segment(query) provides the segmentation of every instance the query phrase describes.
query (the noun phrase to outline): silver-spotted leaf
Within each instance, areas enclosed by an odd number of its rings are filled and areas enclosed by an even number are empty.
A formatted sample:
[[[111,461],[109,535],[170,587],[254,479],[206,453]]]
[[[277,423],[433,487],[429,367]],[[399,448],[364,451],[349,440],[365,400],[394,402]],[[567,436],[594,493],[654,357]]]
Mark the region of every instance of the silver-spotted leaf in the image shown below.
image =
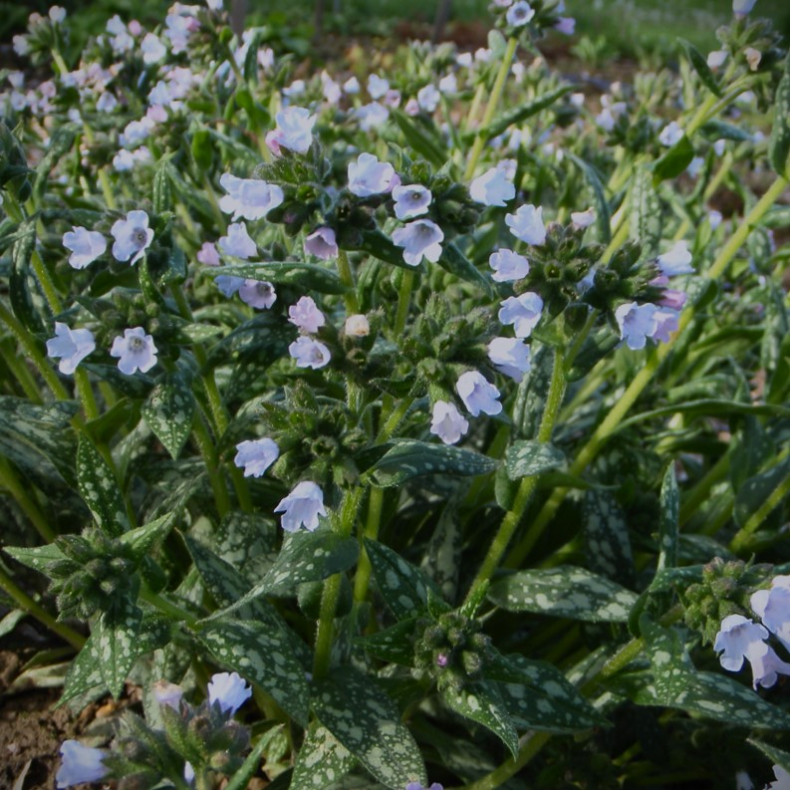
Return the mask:
[[[589,569],[621,584],[632,585],[635,581],[634,561],[625,514],[613,496],[607,492],[592,490],[586,492],[584,499],[584,538],[585,554]]]
[[[184,377],[179,374],[170,374],[152,390],[142,409],[142,415],[148,425],[174,460],[178,458],[191,432],[196,405],[194,396]]]
[[[315,721],[310,726],[296,760],[290,786],[291,790],[322,790],[340,779],[352,769],[356,763],[354,756],[324,727]]]
[[[139,653],[138,640],[142,623],[142,612],[131,597],[120,597],[115,600],[111,609],[100,616],[96,629],[97,643],[101,674],[107,687],[114,698],[118,698],[122,692],[127,677]]]
[[[77,480],[80,494],[90,509],[99,527],[109,535],[118,536],[128,530],[129,524],[122,495],[113,471],[88,438],[80,436],[77,455]]]
[[[559,468],[565,464],[565,457],[561,450],[549,443],[528,440],[514,442],[508,449],[505,456],[505,464],[508,476],[512,480],[518,480],[524,477],[536,475],[543,472]]]
[[[343,294],[346,288],[339,276],[329,269],[322,266],[295,261],[282,261],[284,262],[242,263],[205,270],[211,276],[227,275],[282,285],[295,285],[311,291],[328,294]]]

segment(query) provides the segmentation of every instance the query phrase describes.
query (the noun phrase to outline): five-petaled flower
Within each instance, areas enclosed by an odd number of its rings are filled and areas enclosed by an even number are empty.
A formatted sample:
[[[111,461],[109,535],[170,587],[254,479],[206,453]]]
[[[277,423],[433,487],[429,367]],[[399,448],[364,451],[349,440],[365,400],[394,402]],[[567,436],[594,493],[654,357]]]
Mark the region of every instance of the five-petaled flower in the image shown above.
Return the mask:
[[[48,339],[46,344],[48,357],[61,359],[58,365],[61,374],[72,375],[81,361],[95,350],[96,345],[94,336],[89,329],[70,329],[65,323],[55,322],[55,337]]]
[[[491,278],[497,282],[512,282],[523,278],[528,275],[530,268],[528,260],[524,257],[509,249],[500,249],[489,256],[489,265],[495,271]]]
[[[303,296],[293,305],[289,308],[289,321],[295,325],[303,332],[309,334],[315,334],[326,322],[324,315],[319,309],[312,297],[307,296]]]
[[[292,490],[290,494],[282,499],[274,509],[274,513],[283,512],[281,523],[284,530],[290,532],[295,532],[302,526],[309,531],[314,531],[319,525],[319,516],[326,516],[327,512],[324,506],[322,489],[313,481],[302,481]]]
[[[266,144],[276,155],[280,155],[280,149],[285,148],[300,154],[306,154],[312,143],[312,130],[316,120],[316,116],[310,114],[308,109],[291,106],[282,110],[276,114],[276,129],[266,134]]]
[[[119,219],[112,226],[111,233],[115,240],[111,250],[115,259],[122,262],[128,261],[132,264],[136,263],[142,256],[153,240],[154,232],[149,226],[149,218],[147,212],[140,210],[135,210],[128,213],[125,219]]]
[[[277,297],[274,285],[270,282],[251,279],[244,279],[238,288],[238,293],[242,301],[254,308],[259,309],[270,309],[276,301]]]
[[[239,178],[229,173],[224,173],[220,179],[220,184],[229,193],[220,199],[219,204],[222,211],[233,215],[232,220],[236,221],[242,218],[252,221],[265,217],[271,210],[281,205],[284,200],[283,190],[277,184],[270,184],[263,180]]]
[[[518,382],[522,380],[524,374],[530,370],[530,347],[518,338],[495,337],[487,346],[489,359],[500,372]]]
[[[438,261],[442,253],[441,243],[444,238],[444,234],[440,227],[431,220],[419,219],[409,223],[403,228],[395,230],[392,235],[393,242],[404,250],[403,256],[406,263],[413,266],[419,265],[423,257],[432,262]]]
[[[539,295],[533,292],[526,292],[518,297],[509,297],[500,303],[501,308],[498,313],[499,321],[504,325],[514,325],[516,338],[527,338],[540,321],[543,308],[543,301]]]
[[[514,198],[516,193],[515,186],[509,178],[505,169],[501,167],[493,167],[471,182],[470,187],[470,196],[476,202],[489,206],[496,206],[501,207]]]
[[[107,241],[101,233],[88,230],[84,227],[73,227],[71,231],[65,233],[62,240],[65,247],[70,250],[69,263],[74,269],[83,269],[100,256],[105,253],[107,246]]]
[[[453,403],[444,401],[437,401],[433,407],[430,433],[436,435],[447,445],[455,444],[466,434],[469,428],[469,424]]]
[[[535,11],[526,0],[520,0],[508,9],[506,16],[507,23],[515,27],[519,27],[527,24],[535,15]]]
[[[396,217],[401,220],[409,219],[424,214],[428,212],[428,208],[432,200],[432,193],[425,187],[418,184],[396,186],[392,191],[392,196],[395,202],[394,208]]]
[[[368,153],[361,153],[355,161],[349,162],[348,167],[348,190],[358,197],[368,197],[386,192],[393,184],[395,173],[393,166],[389,163],[379,161],[376,156]]]
[[[523,205],[515,213],[506,215],[505,221],[514,236],[530,245],[539,246],[544,244],[546,236],[546,230],[542,218],[542,208],[537,208],[533,205]]]
[[[279,448],[275,441],[269,438],[242,441],[236,445],[237,453],[234,459],[235,466],[244,469],[244,476],[260,477],[279,457]]]
[[[338,248],[335,231],[330,227],[319,227],[305,238],[304,245],[305,251],[323,260],[327,260],[338,256]]]
[[[318,341],[306,336],[301,336],[289,345],[289,354],[296,362],[297,367],[303,368],[320,369],[327,365],[331,359],[331,354],[327,346]]]
[[[496,386],[488,382],[482,374],[477,371],[467,371],[458,378],[456,385],[456,390],[466,408],[472,416],[477,417],[481,412],[493,416],[501,413],[503,407],[499,401],[500,393]]]
[[[131,375],[138,371],[145,373],[152,369],[157,363],[157,349],[152,336],[146,333],[143,327],[125,328],[123,337],[116,337],[110,351],[110,355],[119,359],[118,367],[124,374]]]

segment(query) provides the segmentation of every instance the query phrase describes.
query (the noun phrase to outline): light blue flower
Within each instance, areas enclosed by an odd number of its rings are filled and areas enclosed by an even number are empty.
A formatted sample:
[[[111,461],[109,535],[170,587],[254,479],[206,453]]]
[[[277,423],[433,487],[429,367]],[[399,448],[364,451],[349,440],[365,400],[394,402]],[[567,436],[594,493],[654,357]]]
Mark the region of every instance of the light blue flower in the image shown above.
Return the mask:
[[[95,350],[95,338],[89,329],[70,329],[65,323],[55,322],[55,337],[48,339],[46,344],[48,358],[60,358],[59,367],[60,372],[66,375],[72,375],[81,361]]]
[[[62,762],[56,776],[56,786],[59,790],[79,784],[96,782],[102,779],[107,773],[108,769],[102,762],[106,752],[99,749],[85,746],[75,740],[65,740],[61,746],[60,751]]]
[[[210,705],[219,704],[223,713],[231,716],[252,696],[252,689],[236,672],[230,673],[225,672],[213,675],[208,685],[208,697]]]

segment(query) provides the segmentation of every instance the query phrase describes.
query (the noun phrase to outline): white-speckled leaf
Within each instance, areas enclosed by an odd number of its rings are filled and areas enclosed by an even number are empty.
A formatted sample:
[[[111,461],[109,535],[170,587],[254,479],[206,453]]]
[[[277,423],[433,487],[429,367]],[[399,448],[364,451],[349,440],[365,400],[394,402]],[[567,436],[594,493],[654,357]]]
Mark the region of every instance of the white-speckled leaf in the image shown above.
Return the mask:
[[[441,592],[436,584],[421,570],[405,560],[392,550],[380,543],[365,539],[365,548],[370,561],[376,583],[383,598],[396,617],[400,620],[410,618],[427,609],[429,588],[433,590],[437,599],[442,600]]]
[[[154,387],[142,409],[142,415],[148,425],[167,450],[174,460],[178,458],[191,432],[196,405],[195,399],[188,384],[179,373],[167,375],[163,382]]]
[[[101,668],[101,656],[99,650],[99,633],[97,629],[91,636],[85,644],[80,652],[72,662],[66,675],[64,689],[57,706],[65,704],[76,698],[95,692],[105,693],[107,688]]]
[[[536,475],[546,471],[561,468],[565,463],[566,459],[561,450],[551,444],[530,440],[514,442],[507,450],[505,457],[505,463],[507,474],[511,480],[519,480],[524,477]]]
[[[54,543],[42,546],[29,548],[19,547],[4,547],[3,550],[17,561],[35,570],[46,573],[48,568],[51,563],[56,563],[66,559],[66,555]]]
[[[592,490],[586,492],[584,499],[584,539],[586,563],[592,571],[622,584],[631,585],[635,582],[635,571],[629,533],[624,513],[614,497],[607,492]]]
[[[414,666],[414,651],[416,627],[418,621],[416,617],[401,621],[390,627],[357,639],[357,643],[367,652],[381,660],[406,666]]]
[[[748,739],[749,743],[764,753],[774,765],[778,765],[786,771],[790,772],[790,754],[786,751],[779,749],[772,745],[757,739]]]
[[[139,653],[138,640],[142,622],[142,613],[130,596],[116,599],[111,610],[102,614],[97,624],[96,635],[98,642],[97,648],[102,676],[107,687],[114,698],[118,698],[123,690],[124,684],[133,664]]]
[[[304,670],[294,654],[290,642],[283,634],[266,623],[256,621],[211,623],[197,636],[219,663],[237,672],[248,680],[262,687],[298,722],[304,726],[308,721],[309,691]]]
[[[113,471],[88,439],[81,435],[79,442],[77,456],[77,475],[79,492],[91,511],[98,525],[107,533],[113,536],[119,536],[128,530],[129,524],[122,496]]]
[[[289,790],[322,790],[348,773],[356,763],[354,756],[324,727],[315,721],[310,726],[302,746],[298,753]]]
[[[384,487],[397,486],[411,479],[422,475],[442,473],[463,476],[475,476],[495,471],[498,461],[477,453],[452,447],[411,440],[404,440],[395,445],[372,467],[370,473],[375,484]]]
[[[259,554],[274,551],[277,543],[277,526],[275,520],[258,514],[245,513],[240,511],[232,511],[224,517],[217,530],[215,538],[216,551],[220,557],[232,565],[239,567],[249,562]]]
[[[373,680],[350,666],[333,668],[329,677],[316,685],[313,701],[314,710],[319,720],[346,749],[353,754],[374,777],[393,790],[402,790],[410,782],[415,781],[427,784],[425,767],[418,747],[409,731],[402,723],[397,708]]]
[[[637,598],[634,593],[605,578],[579,567],[563,566],[553,569],[520,571],[496,580],[489,589],[488,598],[507,611],[530,612],[592,622],[625,622]]]
[[[515,758],[518,753],[518,736],[511,716],[506,708],[496,684],[485,682],[479,682],[466,685],[460,692],[450,687],[442,690],[442,697],[449,706],[458,713],[482,725],[499,737]]]
[[[176,513],[169,513],[140,527],[133,529],[121,536],[121,542],[129,546],[138,560],[150,554],[156,546],[166,538],[175,523]]]
[[[678,560],[679,526],[680,498],[674,466],[670,464],[664,476],[661,491],[661,516],[659,532],[660,550],[657,565],[657,571],[677,566]]]

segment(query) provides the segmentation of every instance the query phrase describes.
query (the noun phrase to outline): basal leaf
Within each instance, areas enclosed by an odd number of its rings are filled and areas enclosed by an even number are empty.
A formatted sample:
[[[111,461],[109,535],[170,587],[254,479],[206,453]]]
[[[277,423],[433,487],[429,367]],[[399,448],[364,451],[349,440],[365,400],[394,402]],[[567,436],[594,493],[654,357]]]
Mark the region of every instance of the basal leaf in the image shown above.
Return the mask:
[[[587,564],[591,570],[621,584],[632,585],[635,581],[634,562],[627,523],[622,509],[612,495],[607,492],[591,490],[586,492],[584,499],[584,542]]]

